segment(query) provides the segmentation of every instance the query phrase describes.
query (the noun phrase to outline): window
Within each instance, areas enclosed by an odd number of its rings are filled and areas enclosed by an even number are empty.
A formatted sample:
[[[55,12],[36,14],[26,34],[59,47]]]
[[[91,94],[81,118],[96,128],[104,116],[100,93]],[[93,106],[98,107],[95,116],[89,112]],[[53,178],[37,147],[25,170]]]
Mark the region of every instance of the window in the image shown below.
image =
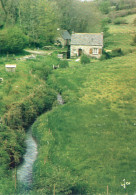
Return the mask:
[[[98,48],[93,48],[93,54],[98,54]]]

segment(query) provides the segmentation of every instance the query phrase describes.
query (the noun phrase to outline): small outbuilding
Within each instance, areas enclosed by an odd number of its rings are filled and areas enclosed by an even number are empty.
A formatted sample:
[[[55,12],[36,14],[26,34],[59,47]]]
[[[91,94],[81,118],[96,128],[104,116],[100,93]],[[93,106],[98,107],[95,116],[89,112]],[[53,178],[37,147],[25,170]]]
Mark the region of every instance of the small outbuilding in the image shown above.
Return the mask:
[[[70,33],[66,30],[59,30],[59,37],[57,38],[57,42],[58,42],[63,46],[61,47],[68,46],[69,46],[71,41],[71,37]]]
[[[6,64],[5,67],[7,72],[15,72],[16,66],[16,64]]]
[[[100,58],[102,54],[103,42],[103,33],[72,33],[71,40],[70,56],[73,57],[81,56],[83,53],[89,56],[93,57]]]

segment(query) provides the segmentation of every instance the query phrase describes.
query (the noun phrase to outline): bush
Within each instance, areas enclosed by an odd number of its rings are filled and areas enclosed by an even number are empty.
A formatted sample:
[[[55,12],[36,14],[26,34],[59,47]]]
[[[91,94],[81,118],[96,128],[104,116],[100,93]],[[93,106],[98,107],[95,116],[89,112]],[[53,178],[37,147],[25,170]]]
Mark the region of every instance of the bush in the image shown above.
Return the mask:
[[[100,57],[101,62],[102,60],[106,60],[111,58],[111,53],[110,52],[106,52],[104,49],[102,53],[104,54]]]
[[[115,26],[116,25],[123,24],[127,24],[127,23],[126,19],[122,18],[116,18],[114,21]]]
[[[109,1],[105,0],[106,1],[102,1],[99,6],[100,11],[104,14],[108,14],[110,10],[110,5]]]
[[[67,60],[61,60],[59,64],[60,68],[65,68],[69,67],[69,64]]]
[[[30,126],[33,123],[37,116],[38,116],[45,111],[50,110],[56,98],[56,93],[54,90],[47,88],[43,85],[42,87],[42,85],[37,89],[35,89],[33,93],[28,96],[20,102],[16,103],[13,104],[15,105],[11,105],[11,107],[8,111],[3,117],[3,121],[5,125],[12,129],[17,129],[26,128]]]
[[[103,22],[106,22],[107,24],[112,22],[111,18],[107,17],[103,19]]]
[[[112,57],[116,57],[124,55],[123,54],[122,49],[121,48],[117,48],[113,50],[112,49],[111,56]]]
[[[0,49],[2,53],[16,53],[21,51],[25,48],[28,43],[28,39],[26,35],[24,35],[22,31],[17,27],[11,27],[13,28],[8,28],[1,31],[0,32]]]
[[[81,57],[81,64],[85,64],[90,63],[90,60],[87,55],[83,54]]]

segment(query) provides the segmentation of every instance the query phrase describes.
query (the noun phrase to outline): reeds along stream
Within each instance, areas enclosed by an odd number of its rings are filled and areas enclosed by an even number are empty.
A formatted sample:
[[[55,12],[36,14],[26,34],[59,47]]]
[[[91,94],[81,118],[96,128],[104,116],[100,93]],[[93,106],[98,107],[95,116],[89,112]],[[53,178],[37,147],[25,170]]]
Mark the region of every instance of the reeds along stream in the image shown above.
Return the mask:
[[[32,168],[37,156],[38,151],[37,150],[37,145],[35,140],[33,139],[32,134],[31,127],[27,133],[26,138],[26,152],[24,156],[24,160],[22,164],[17,168],[17,176],[18,186],[18,190],[20,194],[25,193],[25,192],[30,190],[32,187]]]

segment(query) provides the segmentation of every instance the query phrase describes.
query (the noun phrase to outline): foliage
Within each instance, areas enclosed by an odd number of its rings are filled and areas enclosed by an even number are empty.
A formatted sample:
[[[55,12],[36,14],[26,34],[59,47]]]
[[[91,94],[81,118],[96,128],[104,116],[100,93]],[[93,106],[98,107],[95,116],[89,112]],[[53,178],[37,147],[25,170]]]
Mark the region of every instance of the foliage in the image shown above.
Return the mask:
[[[19,19],[21,23],[21,27],[26,34],[30,37],[30,44],[35,44],[33,45],[42,47],[46,45],[47,44],[51,44],[54,40],[57,29],[57,24],[56,17],[54,13],[53,9],[50,3],[45,0],[43,1],[41,0],[37,1],[33,0],[35,1],[30,0],[30,1],[23,0],[20,12],[21,12],[21,15]]]
[[[32,124],[38,115],[39,115],[43,112],[48,110],[51,109],[53,103],[56,98],[56,93],[52,90],[45,88],[45,86],[40,86],[39,88],[34,90],[34,92],[30,95],[28,96],[20,102],[10,106],[11,107],[8,111],[3,117],[3,121],[4,123],[5,124],[12,129],[15,129],[26,128]]]
[[[81,57],[81,64],[86,64],[90,63],[90,59],[87,55],[83,54]]]
[[[59,24],[62,29],[66,29],[70,32],[74,31],[77,32],[99,32],[100,28],[100,20],[101,16],[100,12],[95,3],[91,2],[91,3],[89,2],[83,3],[79,1],[65,0],[53,0],[55,1],[57,6],[56,10],[58,11],[57,13],[59,16]],[[96,24],[96,20],[98,25],[94,25]]]
[[[128,10],[124,9],[126,10],[112,11],[110,12],[109,15],[110,18],[114,19],[118,17],[124,17],[128,15],[135,14],[136,12],[136,8],[131,8],[133,9],[126,9]]]
[[[69,64],[67,60],[61,60],[59,63],[60,68],[65,68],[69,67]]]
[[[108,21],[104,19],[101,21],[101,31],[103,32],[104,38],[104,42],[108,36],[111,34],[109,32]]]
[[[107,24],[112,22],[111,18],[109,17],[107,17],[103,19],[103,23],[104,22]]]
[[[13,28],[8,28],[0,31],[0,48],[1,52],[8,53],[16,53],[21,51],[25,48],[28,43],[28,39],[19,28],[15,27],[11,27]]]
[[[103,50],[102,55],[100,58],[100,60],[106,60],[111,58],[111,53],[110,52],[106,52],[104,48]]]
[[[4,12],[5,9],[5,13],[3,13],[5,16],[1,22],[5,27],[18,25],[22,30],[29,38],[29,42],[31,45],[38,46],[45,46],[45,44],[50,44],[54,41],[56,32],[57,30],[57,18],[53,10],[53,8],[52,3],[50,3],[45,0],[38,0],[40,1],[35,0],[31,0],[27,1],[28,0],[22,0],[18,1],[14,0],[12,2],[9,0],[5,1],[1,0],[3,3],[4,7],[5,8],[1,10]]]
[[[104,0],[99,3],[99,7],[100,11],[104,14],[108,14],[110,10],[110,2],[108,0]]]
[[[124,55],[123,54],[122,49],[121,48],[117,48],[113,50],[112,49],[111,55],[112,57],[116,57]]]
[[[126,19],[122,18],[116,18],[114,21],[115,26],[116,25],[123,24],[127,24],[127,23]]]

